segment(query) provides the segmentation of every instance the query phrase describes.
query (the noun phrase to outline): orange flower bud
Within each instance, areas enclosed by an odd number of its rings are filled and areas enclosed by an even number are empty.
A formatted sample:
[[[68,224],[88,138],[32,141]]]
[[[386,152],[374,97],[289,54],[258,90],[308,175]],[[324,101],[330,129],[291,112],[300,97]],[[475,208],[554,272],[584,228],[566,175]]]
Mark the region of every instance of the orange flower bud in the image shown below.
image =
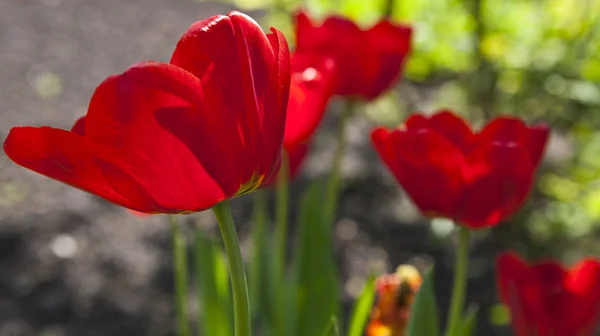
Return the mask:
[[[422,277],[416,268],[410,265],[402,265],[397,268],[395,273],[381,275],[376,281],[376,286],[377,296],[375,304],[372,309],[369,323],[367,326],[366,336],[404,336],[410,310],[414,298],[422,283]]]

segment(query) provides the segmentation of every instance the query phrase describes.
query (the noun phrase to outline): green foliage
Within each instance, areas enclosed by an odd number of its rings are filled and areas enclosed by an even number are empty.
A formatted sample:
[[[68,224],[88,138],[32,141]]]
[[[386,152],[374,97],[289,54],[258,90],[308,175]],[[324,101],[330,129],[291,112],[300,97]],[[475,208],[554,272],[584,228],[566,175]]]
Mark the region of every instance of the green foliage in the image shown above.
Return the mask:
[[[202,309],[199,313],[199,328],[202,332],[201,335],[229,336],[233,334],[232,326],[233,320],[227,260],[226,259],[221,245],[205,236],[201,229],[196,229],[194,246],[196,283],[199,301],[199,305]]]
[[[348,336],[362,336],[365,325],[370,313],[371,308],[373,304],[375,297],[375,277],[371,276],[367,281],[364,286],[360,295],[355,303],[354,309],[351,316],[348,329]]]
[[[474,304],[469,306],[465,315],[463,318],[460,328],[460,336],[470,336],[475,335],[477,319],[477,315],[479,311],[478,305]]]
[[[412,306],[407,328],[407,335],[412,336],[438,336],[440,335],[438,323],[438,311],[434,289],[434,272],[433,268],[424,275],[423,283],[416,295]]]
[[[324,336],[339,336],[340,334],[339,326],[336,318],[332,316],[329,324],[325,330],[322,334]]]
[[[339,284],[337,278],[337,271],[335,262],[333,258],[334,254],[332,240],[331,226],[324,223],[324,213],[322,197],[323,193],[322,182],[315,179],[311,184],[301,199],[301,212],[298,226],[296,260],[294,265],[296,278],[298,304],[296,328],[300,335],[319,335],[330,322],[330,316],[338,317],[340,310]]]
[[[489,318],[491,325],[502,326],[510,324],[511,319],[510,312],[507,307],[502,304],[498,304],[491,307],[489,313]]]

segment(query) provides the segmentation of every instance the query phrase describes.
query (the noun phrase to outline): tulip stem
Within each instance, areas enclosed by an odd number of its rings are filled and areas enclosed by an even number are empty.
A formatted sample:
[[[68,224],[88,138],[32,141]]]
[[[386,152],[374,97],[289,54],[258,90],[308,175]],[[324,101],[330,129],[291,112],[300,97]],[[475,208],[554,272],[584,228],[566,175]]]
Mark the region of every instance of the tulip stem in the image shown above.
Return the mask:
[[[347,100],[339,122],[338,137],[337,136],[338,142],[334,154],[331,173],[326,185],[325,214],[325,223],[332,226],[337,210],[337,205],[339,196],[339,192],[341,180],[341,165],[344,153],[345,153],[347,139],[346,138],[346,131],[348,120],[354,109],[354,104],[351,100]]]
[[[169,215],[172,237],[174,264],[174,275],[175,297],[176,318],[177,326],[177,332],[178,336],[189,336],[190,332],[187,313],[187,296],[188,290],[187,279],[188,273],[187,266],[187,250],[184,236],[182,234],[175,215]]]
[[[389,19],[392,17],[394,9],[394,5],[396,0],[387,0],[385,6],[383,15],[385,19]]]
[[[218,222],[228,259],[231,279],[233,297],[235,333],[236,336],[251,336],[250,310],[247,281],[238,237],[230,209],[229,201],[224,201],[214,205],[213,210]]]
[[[446,334],[448,336],[459,336],[462,315],[464,304],[467,275],[468,261],[469,255],[468,255],[470,232],[469,228],[464,226],[459,226],[459,236],[458,249],[454,272],[454,280]]]

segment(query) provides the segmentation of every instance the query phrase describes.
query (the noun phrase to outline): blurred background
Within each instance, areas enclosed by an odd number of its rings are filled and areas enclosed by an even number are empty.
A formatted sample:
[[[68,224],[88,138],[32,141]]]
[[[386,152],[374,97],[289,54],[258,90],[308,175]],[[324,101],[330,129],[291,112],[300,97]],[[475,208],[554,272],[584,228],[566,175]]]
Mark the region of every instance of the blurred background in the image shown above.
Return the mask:
[[[570,264],[585,256],[600,257],[600,61],[600,0],[395,0],[391,19],[415,26],[414,50],[407,65],[405,77],[396,88],[352,117],[349,129],[350,147],[344,159],[344,186],[335,234],[336,257],[340,268],[340,286],[347,313],[369,272],[388,272],[404,262],[422,267],[436,263],[436,285],[441,309],[446,309],[451,282],[454,241],[451,223],[438,219],[430,223],[422,219],[372,150],[368,135],[373,125],[398,125],[413,111],[432,112],[439,108],[451,108],[479,125],[498,114],[513,114],[532,122],[547,122],[554,131],[533,192],[526,206],[511,220],[491,230],[477,233],[472,246],[468,298],[482,306],[477,335],[510,335],[496,306],[494,259],[499,251],[511,248],[532,259],[554,257]],[[137,217],[102,200],[20,168],[0,154],[0,335],[89,336],[118,335],[172,335],[173,320],[170,242],[166,217]],[[236,1],[150,0],[0,0],[0,135],[4,138],[15,125],[47,125],[67,129],[84,113],[93,90],[109,74],[123,71],[130,64],[140,60],[168,61],[177,40],[194,21],[237,8],[257,19],[264,27],[273,26],[283,30],[293,46],[292,11],[302,4],[318,19],[332,13],[349,16],[366,28],[376,22],[389,5],[388,0],[240,0]],[[340,103],[333,101],[317,136],[302,176],[292,184],[292,208],[308,180],[328,174]],[[244,238],[251,222],[251,195],[234,200],[234,217]],[[210,230],[215,224],[211,212],[184,217],[190,227],[198,222]]]

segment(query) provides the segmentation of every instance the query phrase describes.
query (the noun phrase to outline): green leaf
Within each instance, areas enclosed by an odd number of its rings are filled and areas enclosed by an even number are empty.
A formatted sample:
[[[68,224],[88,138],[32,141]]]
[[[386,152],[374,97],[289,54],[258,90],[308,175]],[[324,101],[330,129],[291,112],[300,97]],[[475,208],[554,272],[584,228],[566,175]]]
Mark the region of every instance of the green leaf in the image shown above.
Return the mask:
[[[479,311],[479,307],[477,304],[473,304],[468,307],[466,314],[461,322],[460,331],[460,336],[470,336],[475,334],[476,325],[477,319],[477,315]]]
[[[268,225],[266,195],[265,191],[261,190],[253,193],[253,219],[251,235],[252,239],[252,256],[250,260],[249,271],[249,281],[251,312],[254,320],[261,332],[265,333],[262,326],[272,320],[271,291],[272,290],[269,266],[270,246],[270,235],[268,231]]]
[[[339,317],[340,308],[339,285],[333,248],[331,226],[324,222],[325,212],[323,198],[324,193],[322,181],[315,180],[310,185],[308,189],[301,198],[300,217],[297,225],[298,231],[296,236],[299,240],[296,245],[294,269],[296,289],[297,307],[297,318],[291,330],[302,330],[301,336],[308,335],[320,335],[330,323],[330,316]]]
[[[323,336],[339,336],[340,334],[339,328],[337,320],[334,316],[331,316],[330,321],[330,322],[325,330],[322,335]]]
[[[501,304],[496,304],[490,308],[489,313],[489,320],[490,324],[496,326],[500,326],[509,325],[511,322],[511,318],[509,309],[505,305]]]
[[[201,229],[197,228],[195,234],[194,250],[195,256],[195,272],[198,296],[200,306],[199,313],[199,319],[201,326],[202,334],[206,336],[228,336],[233,335],[231,328],[232,322],[232,312],[231,301],[229,290],[229,278],[226,261],[221,246],[205,236]]]
[[[362,336],[365,324],[368,319],[372,306],[373,302],[375,298],[375,276],[370,276],[364,286],[360,295],[356,301],[352,315],[350,320],[348,332],[348,336]]]
[[[434,272],[432,268],[430,271],[425,274],[423,283],[416,295],[415,299],[411,308],[407,331],[409,336],[439,336],[438,315],[437,306],[434,290]]]

